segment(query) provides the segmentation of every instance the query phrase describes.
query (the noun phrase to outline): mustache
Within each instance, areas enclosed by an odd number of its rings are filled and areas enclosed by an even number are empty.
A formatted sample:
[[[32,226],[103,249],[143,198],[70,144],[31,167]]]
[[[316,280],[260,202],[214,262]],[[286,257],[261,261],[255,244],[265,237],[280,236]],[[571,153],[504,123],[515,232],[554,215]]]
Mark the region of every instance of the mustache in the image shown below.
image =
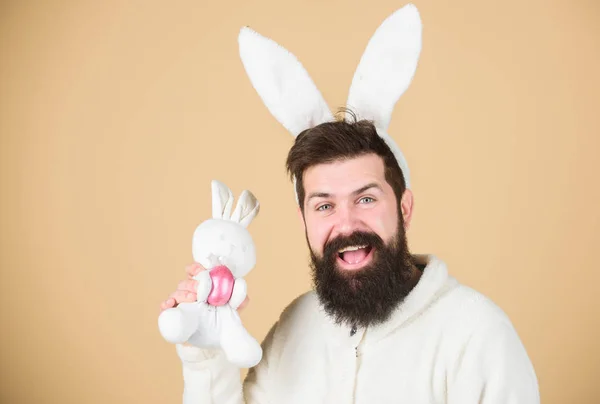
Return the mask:
[[[380,236],[374,233],[361,231],[356,231],[351,234],[338,236],[325,244],[323,252],[324,257],[328,257],[335,256],[339,250],[345,247],[356,245],[362,245],[367,244],[376,249],[384,247],[384,241]]]

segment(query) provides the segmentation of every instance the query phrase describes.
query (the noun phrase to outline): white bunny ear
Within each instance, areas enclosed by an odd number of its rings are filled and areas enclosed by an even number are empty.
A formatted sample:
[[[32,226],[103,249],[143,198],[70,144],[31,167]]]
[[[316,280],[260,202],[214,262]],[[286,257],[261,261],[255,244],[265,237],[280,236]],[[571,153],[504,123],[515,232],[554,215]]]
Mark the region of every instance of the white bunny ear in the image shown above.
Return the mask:
[[[216,180],[211,181],[212,195],[212,210],[213,218],[218,219],[229,219],[233,203],[233,195],[231,190],[224,184]]]
[[[322,95],[305,69],[293,54],[272,40],[262,36],[248,27],[243,27],[239,35],[239,49],[242,62],[253,86],[273,116],[295,137],[301,132],[324,122],[332,121],[334,118]]]
[[[419,12],[414,5],[408,4],[389,16],[378,28],[370,40],[363,54],[352,81],[347,102],[347,106],[361,119],[373,120],[377,127],[386,131],[389,125],[393,109],[396,103],[409,86],[414,76],[420,55],[422,43],[422,26]]]
[[[231,220],[239,223],[245,227],[247,227],[253,219],[258,214],[259,210],[259,203],[255,196],[249,191],[244,190],[241,194],[235,209],[231,217]]]

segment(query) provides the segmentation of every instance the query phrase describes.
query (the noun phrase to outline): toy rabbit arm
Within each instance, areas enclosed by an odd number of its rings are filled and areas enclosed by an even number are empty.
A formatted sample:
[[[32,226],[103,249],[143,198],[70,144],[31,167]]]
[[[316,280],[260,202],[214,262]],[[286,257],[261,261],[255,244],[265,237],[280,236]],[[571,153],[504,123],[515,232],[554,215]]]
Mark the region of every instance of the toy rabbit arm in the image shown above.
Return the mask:
[[[198,282],[197,289],[197,302],[206,302],[211,291],[213,286],[209,271],[205,270],[196,275],[194,278]]]
[[[242,303],[245,299],[247,295],[247,285],[245,280],[241,278],[235,279],[235,281],[231,298],[230,299],[229,304],[233,309],[237,309]]]

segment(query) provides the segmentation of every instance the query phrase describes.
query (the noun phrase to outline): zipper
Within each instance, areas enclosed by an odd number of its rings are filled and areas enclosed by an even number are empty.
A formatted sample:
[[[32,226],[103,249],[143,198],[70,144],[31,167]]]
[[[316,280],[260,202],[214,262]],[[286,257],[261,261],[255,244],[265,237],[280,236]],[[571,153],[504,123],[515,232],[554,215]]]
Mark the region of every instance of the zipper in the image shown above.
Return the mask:
[[[361,360],[360,361],[359,354],[359,348],[363,341],[365,336],[366,330],[362,334],[361,338],[358,343],[354,348],[355,352],[355,362],[354,367],[355,371],[354,378],[352,398],[352,403],[354,404],[356,401],[356,394],[357,378]],[[351,331],[351,335],[354,335],[356,332],[356,328],[357,327],[353,326]]]

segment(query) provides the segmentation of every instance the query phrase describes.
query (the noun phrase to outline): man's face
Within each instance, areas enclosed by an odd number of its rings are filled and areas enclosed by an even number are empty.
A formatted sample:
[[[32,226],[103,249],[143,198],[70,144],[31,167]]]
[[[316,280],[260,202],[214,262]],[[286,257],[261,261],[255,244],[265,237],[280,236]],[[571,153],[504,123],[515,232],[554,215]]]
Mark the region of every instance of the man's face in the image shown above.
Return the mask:
[[[394,191],[385,179],[383,160],[374,153],[347,160],[313,166],[306,170],[303,177],[303,183],[305,192],[304,215],[307,236],[310,248],[317,257],[322,258],[325,245],[340,236],[348,236],[357,231],[373,233],[379,236],[387,245],[396,234],[398,229],[398,207]],[[375,251],[369,247],[343,253],[336,260],[341,271],[358,271],[372,261]]]
[[[411,278],[412,263],[406,242],[404,227],[404,217],[399,215],[394,191],[385,179],[383,160],[376,155],[367,155],[344,161],[314,166],[305,172],[303,179],[305,193],[304,220],[307,238],[311,252],[313,279],[318,296],[325,309],[337,322],[365,326],[385,321],[396,307],[412,289]]]

